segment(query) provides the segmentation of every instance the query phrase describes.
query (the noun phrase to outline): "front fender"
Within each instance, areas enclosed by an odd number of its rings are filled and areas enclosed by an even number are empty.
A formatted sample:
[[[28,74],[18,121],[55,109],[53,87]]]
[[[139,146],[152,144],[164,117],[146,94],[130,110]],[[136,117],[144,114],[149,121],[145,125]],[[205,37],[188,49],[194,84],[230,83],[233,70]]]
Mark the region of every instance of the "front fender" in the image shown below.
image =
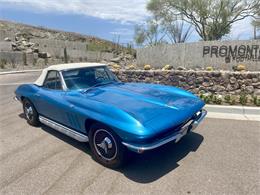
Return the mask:
[[[128,141],[132,141],[136,139],[141,139],[147,136],[148,131],[146,129],[141,123],[132,116],[126,112],[114,106],[93,100],[87,100],[82,98],[76,97],[67,97],[67,101],[68,101],[75,106],[74,108],[79,115],[84,116],[85,116],[85,120],[90,119],[101,122],[102,123],[107,125],[113,129],[121,138],[123,140]]]
[[[18,86],[16,90],[15,89],[15,94],[16,98],[20,101],[22,100],[22,97],[25,97],[29,99],[34,103],[35,98],[34,96],[37,92],[38,91],[38,87],[33,84],[25,84]]]

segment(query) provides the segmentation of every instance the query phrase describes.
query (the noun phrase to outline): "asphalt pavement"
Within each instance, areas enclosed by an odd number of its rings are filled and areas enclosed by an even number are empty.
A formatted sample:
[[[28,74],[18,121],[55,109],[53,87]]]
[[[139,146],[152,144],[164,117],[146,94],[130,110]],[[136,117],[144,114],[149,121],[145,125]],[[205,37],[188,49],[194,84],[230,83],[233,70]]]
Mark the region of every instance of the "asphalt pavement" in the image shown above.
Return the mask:
[[[183,138],[178,144],[170,143],[160,148],[145,153],[141,155],[133,155],[129,157],[129,163],[119,170],[111,170],[100,165],[92,159],[88,144],[78,142],[50,128],[43,126],[37,128],[29,126],[26,122],[22,113],[22,107],[20,103],[13,100],[14,91],[18,84],[34,81],[40,73],[37,73],[26,73],[7,75],[0,75],[0,194],[129,194],[245,194],[260,194],[260,122],[249,120],[236,120],[213,118],[206,118],[194,132]]]

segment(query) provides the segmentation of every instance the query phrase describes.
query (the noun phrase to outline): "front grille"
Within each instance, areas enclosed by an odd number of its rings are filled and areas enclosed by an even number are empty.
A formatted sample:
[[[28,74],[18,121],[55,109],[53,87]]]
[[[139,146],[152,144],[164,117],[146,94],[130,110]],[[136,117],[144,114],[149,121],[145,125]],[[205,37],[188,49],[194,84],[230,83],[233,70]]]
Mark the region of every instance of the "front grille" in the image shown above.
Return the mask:
[[[143,143],[144,144],[152,143],[160,140],[164,138],[174,134],[175,133],[179,132],[183,126],[187,124],[188,126],[188,123],[192,123],[192,121],[193,121],[201,116],[202,112],[200,111],[197,112],[191,117],[184,122],[178,125],[174,126],[171,127],[164,130],[163,129],[161,133],[155,135],[154,137],[144,140]]]
[[[193,121],[196,116],[194,114],[194,116],[190,118],[184,122],[176,126],[173,126],[164,130],[163,129],[161,133],[155,135],[154,137],[144,140],[143,143],[144,144],[152,143],[160,140],[164,138],[179,132],[183,126],[192,121]]]

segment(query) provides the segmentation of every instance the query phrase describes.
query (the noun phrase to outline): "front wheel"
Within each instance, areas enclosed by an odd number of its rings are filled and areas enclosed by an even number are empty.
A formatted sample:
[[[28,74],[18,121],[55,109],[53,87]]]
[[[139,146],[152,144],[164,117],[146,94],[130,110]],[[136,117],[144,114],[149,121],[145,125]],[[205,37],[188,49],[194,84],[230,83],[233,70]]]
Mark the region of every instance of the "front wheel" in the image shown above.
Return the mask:
[[[31,102],[27,99],[25,98],[23,101],[23,109],[25,117],[28,123],[33,126],[38,126],[39,124],[38,114],[35,108]]]
[[[101,164],[107,167],[112,168],[116,168],[120,167],[123,163],[125,159],[125,148],[120,141],[120,138],[108,127],[99,123],[97,123],[91,126],[89,133],[89,141],[90,147],[92,151],[94,159]]]

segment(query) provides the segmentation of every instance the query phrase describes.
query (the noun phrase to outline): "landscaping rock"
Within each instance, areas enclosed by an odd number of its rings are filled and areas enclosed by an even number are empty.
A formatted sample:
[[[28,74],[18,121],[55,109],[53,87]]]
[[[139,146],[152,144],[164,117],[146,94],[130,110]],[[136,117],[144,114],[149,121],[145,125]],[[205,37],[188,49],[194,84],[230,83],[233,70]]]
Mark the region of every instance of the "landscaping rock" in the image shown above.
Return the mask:
[[[256,96],[260,96],[260,89],[258,89],[254,91],[254,95]]]
[[[180,66],[176,68],[178,69],[176,70],[186,70],[186,68],[182,66]]]
[[[120,56],[112,59],[110,59],[111,62],[118,63],[121,61],[121,57]]]
[[[248,86],[245,88],[245,92],[250,94],[254,92],[254,87],[252,86]]]
[[[49,58],[52,56],[47,52],[39,52],[38,55],[39,58]]]
[[[230,83],[232,84],[236,83],[237,79],[236,81],[236,78],[232,77],[230,79]]]
[[[147,81],[145,82],[159,83],[179,87],[190,90],[197,93],[205,92],[205,93],[209,92],[213,94],[231,95],[231,94],[239,96],[243,92],[250,94],[260,94],[260,82],[253,82],[253,79],[254,78],[260,78],[260,73],[250,73],[250,80],[248,77],[248,73],[244,72],[227,72],[219,74],[219,72],[215,71],[211,72],[195,71],[188,71],[170,70],[166,71],[154,70],[150,70],[151,66],[146,65],[146,69],[150,71],[138,70],[132,71],[128,70],[126,71],[122,70],[120,73],[116,73],[119,77],[123,79],[122,81],[127,81],[140,82]],[[213,76],[217,74],[219,77]],[[247,78],[242,80],[241,78]],[[254,81],[258,80],[254,79]]]
[[[8,37],[7,37],[3,40],[9,42],[12,40]]]

